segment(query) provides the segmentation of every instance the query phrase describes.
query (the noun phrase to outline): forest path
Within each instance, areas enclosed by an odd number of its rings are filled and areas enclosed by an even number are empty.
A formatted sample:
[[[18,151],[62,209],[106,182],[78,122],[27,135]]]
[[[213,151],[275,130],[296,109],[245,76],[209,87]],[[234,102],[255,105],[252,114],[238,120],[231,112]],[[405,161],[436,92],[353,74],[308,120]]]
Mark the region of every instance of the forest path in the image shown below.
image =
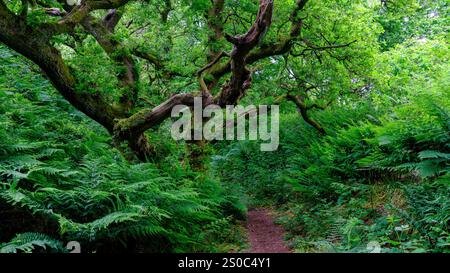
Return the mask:
[[[257,208],[249,210],[248,215],[247,228],[249,235],[250,242],[251,246],[250,253],[288,253],[292,252],[286,245],[284,239],[284,229],[280,226],[275,224],[273,218],[269,209],[261,208]]]

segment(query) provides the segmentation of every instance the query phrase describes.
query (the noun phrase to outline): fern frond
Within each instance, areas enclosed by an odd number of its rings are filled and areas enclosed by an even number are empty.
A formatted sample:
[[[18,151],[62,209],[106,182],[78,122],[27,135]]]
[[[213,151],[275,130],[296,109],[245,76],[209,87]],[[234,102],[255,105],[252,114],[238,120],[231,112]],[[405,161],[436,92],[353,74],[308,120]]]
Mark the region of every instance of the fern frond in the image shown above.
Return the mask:
[[[17,252],[26,253],[30,253],[38,247],[42,248],[45,250],[51,249],[58,252],[66,252],[61,242],[52,238],[47,235],[39,233],[29,233],[24,233],[16,235],[10,242],[6,243],[0,245],[0,253],[19,253]]]

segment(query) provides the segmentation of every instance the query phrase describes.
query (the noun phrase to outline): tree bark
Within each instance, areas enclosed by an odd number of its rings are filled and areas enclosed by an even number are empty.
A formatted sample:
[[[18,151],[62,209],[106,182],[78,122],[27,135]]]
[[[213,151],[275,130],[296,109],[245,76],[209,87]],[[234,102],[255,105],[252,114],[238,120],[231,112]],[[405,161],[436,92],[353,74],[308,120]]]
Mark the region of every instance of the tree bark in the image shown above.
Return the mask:
[[[290,94],[287,94],[286,96],[288,100],[293,101],[296,106],[298,110],[305,122],[306,122],[316,129],[318,132],[325,135],[326,133],[325,129],[316,121],[309,116],[308,112],[308,108],[301,97]]]
[[[44,71],[55,88],[65,99],[77,109],[106,128],[113,137],[115,143],[127,142],[128,146],[138,158],[145,161],[154,156],[156,150],[149,142],[145,135],[147,130],[160,124],[169,117],[174,106],[181,104],[192,106],[194,94],[177,94],[152,109],[144,109],[137,111],[135,104],[138,97],[138,85],[139,75],[135,67],[135,56],[145,59],[154,64],[156,68],[162,70],[168,79],[177,76],[182,76],[168,68],[160,57],[135,49],[127,49],[113,37],[114,30],[121,17],[121,8],[130,0],[84,0],[80,5],[72,7],[64,6],[64,10],[58,14],[52,13],[51,16],[63,16],[56,23],[44,23],[31,27],[27,25],[25,16],[16,15],[9,10],[2,0],[0,0],[0,41],[32,61]],[[276,46],[262,45],[257,49],[272,23],[273,0],[260,0],[259,8],[255,21],[245,34],[236,36],[223,34],[222,12],[224,8],[224,0],[215,0],[207,16],[209,26],[212,31],[208,43],[216,43],[223,37],[234,46],[230,55],[212,45],[206,58],[209,65],[197,75],[200,80],[203,72],[208,73],[213,76],[215,83],[210,85],[204,84],[199,80],[201,87],[200,91],[204,98],[203,108],[213,103],[223,107],[237,104],[251,86],[252,77],[247,65],[267,57],[288,52],[292,46],[292,41],[300,35],[301,21],[297,14],[308,0],[298,0],[291,16],[291,29],[289,37],[280,37]],[[92,93],[76,89],[82,79],[77,79],[63,59],[59,51],[49,42],[53,36],[66,33],[72,36],[76,26],[82,26],[86,32],[94,37],[110,58],[123,68],[123,73],[119,73],[120,89],[124,90],[121,97],[119,107],[98,92]],[[227,73],[231,73],[229,81],[214,98],[209,90]],[[98,19],[89,13],[99,9],[110,10],[103,19]],[[163,19],[167,21],[171,5],[170,0],[165,0],[166,12]],[[216,60],[219,56],[231,58],[224,64]]]

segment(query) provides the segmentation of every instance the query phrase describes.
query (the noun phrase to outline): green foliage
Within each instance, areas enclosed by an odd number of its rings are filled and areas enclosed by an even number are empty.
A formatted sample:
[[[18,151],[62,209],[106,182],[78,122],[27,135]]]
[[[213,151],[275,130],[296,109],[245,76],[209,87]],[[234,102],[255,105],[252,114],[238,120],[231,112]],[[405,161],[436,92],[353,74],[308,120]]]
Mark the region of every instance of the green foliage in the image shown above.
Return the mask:
[[[115,147],[108,132],[71,106],[42,75],[42,69],[0,44],[0,253],[67,252],[63,245],[70,241],[79,241],[83,252],[239,252],[246,246],[243,223],[248,206],[276,206],[282,216],[278,220],[287,230],[291,245],[296,251],[325,252],[370,252],[375,244],[380,246],[382,252],[450,252],[450,93],[448,31],[448,1],[410,0],[388,1],[328,1],[309,1],[297,17],[302,19],[302,33],[286,45],[292,47],[289,52],[264,58],[247,66],[252,72],[252,86],[240,104],[280,104],[280,146],[276,152],[261,152],[259,141],[227,141],[205,144],[204,172],[191,170],[186,143],[172,141],[168,122],[147,131],[149,140],[157,150],[155,160],[146,163],[136,162],[125,147]],[[226,0],[221,16],[208,18],[212,0],[161,1],[132,1],[120,9],[121,19],[111,34],[100,37],[117,50],[107,54],[99,41],[77,26],[68,33],[51,37],[51,45],[58,49],[76,79],[75,89],[100,94],[115,104],[126,87],[119,81],[125,67],[116,59],[131,56],[134,70],[140,72],[135,87],[140,90],[136,111],[149,106],[147,101],[158,104],[175,93],[199,91],[195,72],[210,61],[209,50],[232,52],[232,47],[223,34],[236,35],[247,32],[258,9],[258,1]],[[291,35],[291,15],[296,0],[276,0],[272,25],[252,54],[276,47]],[[49,16],[44,7],[62,8],[61,4],[51,0],[28,6],[25,1],[5,1],[9,10],[23,17],[29,30],[59,20],[59,16]],[[321,135],[301,118],[291,102],[278,100],[288,91],[303,97],[309,115],[326,129],[327,135]],[[220,79],[211,92],[216,95],[226,82]],[[105,17],[106,11],[97,10],[90,14],[95,18]],[[215,33],[210,24],[218,24],[223,33]],[[213,79],[206,70],[205,81]]]
[[[226,233],[232,226],[236,218],[242,218],[242,209],[238,199],[224,189],[218,181],[186,169],[177,162],[178,157],[168,158],[158,165],[151,163],[132,164],[126,161],[116,149],[111,148],[111,140],[99,126],[91,123],[56,96],[56,100],[46,95],[54,92],[46,81],[36,78],[40,88],[32,88],[33,81],[3,81],[0,96],[2,103],[0,107],[0,217],[3,223],[21,221],[21,226],[0,225],[0,241],[11,241],[2,245],[0,249],[6,252],[34,252],[46,247],[54,251],[63,251],[50,236],[60,242],[79,241],[83,252],[110,251],[174,252],[187,251],[213,251],[217,249],[208,234]],[[27,66],[14,64],[11,59],[18,58],[2,48],[6,64],[0,69],[15,73],[14,69],[27,70]],[[222,244],[239,240],[239,235],[222,238]],[[177,146],[166,141],[167,149],[176,149]],[[13,238],[18,231],[26,232]],[[46,99],[45,104],[41,102],[42,97]]]
[[[318,137],[315,131],[296,116],[283,115],[280,125],[280,150],[269,154],[260,152],[257,143],[233,143],[223,156],[216,157],[216,171],[228,183],[240,183],[255,200],[253,204],[277,204],[284,213],[280,220],[291,234],[292,246],[301,251],[336,252],[366,252],[371,250],[369,242],[377,242],[383,252],[441,252],[449,250],[449,197],[449,109],[447,91],[435,82],[430,82],[428,90],[415,90],[415,97],[408,97],[408,103],[397,106],[387,113],[376,103],[371,105],[336,109],[331,108],[315,116],[330,132],[328,136]],[[440,83],[446,78],[438,78]]]
[[[34,233],[22,233],[13,238],[10,242],[6,243],[0,245],[0,253],[30,253],[35,251],[36,249],[41,248],[48,251],[52,250],[60,252],[64,252],[65,251],[60,241],[55,240],[44,234]]]
[[[428,1],[406,0],[400,1],[388,2],[383,6],[379,6],[376,17],[378,22],[383,26],[384,32],[379,38],[383,50],[388,50],[397,45],[402,43],[411,38],[427,39],[433,39],[437,37],[445,35],[446,29],[444,26],[448,23],[448,2],[439,0]]]

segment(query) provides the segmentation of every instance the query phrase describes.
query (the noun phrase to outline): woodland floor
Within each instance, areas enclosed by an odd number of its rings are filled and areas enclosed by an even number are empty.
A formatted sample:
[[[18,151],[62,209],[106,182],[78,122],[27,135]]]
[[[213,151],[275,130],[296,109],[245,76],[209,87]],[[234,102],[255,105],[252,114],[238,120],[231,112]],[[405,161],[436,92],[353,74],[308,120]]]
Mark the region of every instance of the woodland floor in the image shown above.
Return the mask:
[[[293,252],[287,247],[283,238],[285,233],[282,227],[274,223],[274,219],[271,214],[270,210],[263,208],[258,208],[249,210],[248,215],[247,229],[249,234],[250,245],[251,245],[250,253],[288,253]]]

